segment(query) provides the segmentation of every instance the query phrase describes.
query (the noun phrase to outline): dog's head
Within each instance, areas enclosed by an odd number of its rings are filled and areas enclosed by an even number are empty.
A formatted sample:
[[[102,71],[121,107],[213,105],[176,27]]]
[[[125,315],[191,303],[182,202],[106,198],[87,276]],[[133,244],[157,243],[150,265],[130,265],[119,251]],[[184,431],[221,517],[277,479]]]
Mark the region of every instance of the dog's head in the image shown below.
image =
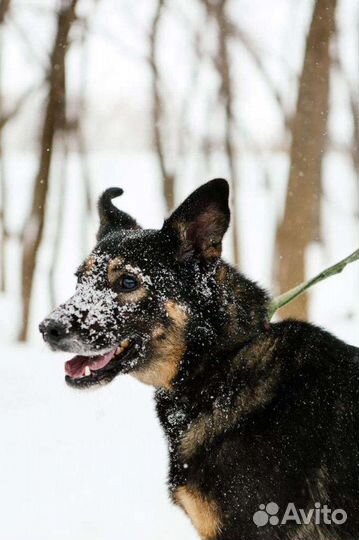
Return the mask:
[[[224,349],[229,350],[255,333],[265,318],[264,293],[220,260],[222,239],[229,225],[228,186],[226,180],[216,179],[202,186],[186,199],[165,222],[161,230],[143,230],[132,217],[116,208],[111,200],[123,193],[120,188],[107,189],[99,200],[100,225],[96,247],[77,271],[78,282],[75,294],[51,313],[40,325],[40,331],[52,349],[71,352],[77,355],[65,364],[66,380],[71,386],[82,387],[111,381],[119,372],[131,372],[141,380],[157,387],[170,388],[179,371],[179,367],[189,348],[196,355]]]

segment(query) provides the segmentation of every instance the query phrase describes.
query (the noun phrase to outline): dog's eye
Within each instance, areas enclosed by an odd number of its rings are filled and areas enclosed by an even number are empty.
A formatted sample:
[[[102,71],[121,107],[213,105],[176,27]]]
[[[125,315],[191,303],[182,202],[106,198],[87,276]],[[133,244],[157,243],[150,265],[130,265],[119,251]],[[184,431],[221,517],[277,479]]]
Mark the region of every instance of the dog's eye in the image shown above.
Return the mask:
[[[134,276],[130,274],[123,274],[123,275],[119,277],[115,284],[115,288],[116,292],[129,292],[134,290],[138,288],[139,284],[138,279]]]

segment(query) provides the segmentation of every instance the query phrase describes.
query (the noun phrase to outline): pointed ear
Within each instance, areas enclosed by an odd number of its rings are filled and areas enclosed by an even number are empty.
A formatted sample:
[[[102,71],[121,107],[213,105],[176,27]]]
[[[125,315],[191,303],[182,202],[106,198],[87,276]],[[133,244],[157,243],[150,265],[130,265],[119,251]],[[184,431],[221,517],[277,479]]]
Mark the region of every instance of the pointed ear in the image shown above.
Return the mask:
[[[98,203],[98,209],[100,220],[100,226],[97,235],[97,240],[101,240],[104,236],[113,230],[130,229],[139,229],[140,227],[132,217],[126,213],[120,210],[112,204],[112,199],[113,199],[123,194],[123,189],[114,187],[106,190],[100,197]]]
[[[221,256],[223,237],[229,225],[230,217],[230,212],[228,204],[229,190],[228,182],[223,179],[215,179],[198,188],[182,203],[164,223],[163,230],[175,238],[178,260],[184,260],[195,257],[205,260],[214,260]]]

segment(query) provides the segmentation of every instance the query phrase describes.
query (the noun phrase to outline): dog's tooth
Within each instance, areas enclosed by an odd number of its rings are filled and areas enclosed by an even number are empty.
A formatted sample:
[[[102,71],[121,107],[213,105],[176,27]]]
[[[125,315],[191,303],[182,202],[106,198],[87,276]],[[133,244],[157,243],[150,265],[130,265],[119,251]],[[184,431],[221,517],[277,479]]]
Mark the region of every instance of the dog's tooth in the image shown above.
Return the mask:
[[[116,353],[115,354],[117,355],[123,352],[124,349],[122,347],[118,347],[116,350]]]
[[[87,367],[86,365],[85,370],[85,376],[87,376],[91,375],[91,371],[88,365]]]
[[[129,339],[126,339],[122,341],[121,344],[120,344],[122,348],[126,348],[128,347],[130,343]]]

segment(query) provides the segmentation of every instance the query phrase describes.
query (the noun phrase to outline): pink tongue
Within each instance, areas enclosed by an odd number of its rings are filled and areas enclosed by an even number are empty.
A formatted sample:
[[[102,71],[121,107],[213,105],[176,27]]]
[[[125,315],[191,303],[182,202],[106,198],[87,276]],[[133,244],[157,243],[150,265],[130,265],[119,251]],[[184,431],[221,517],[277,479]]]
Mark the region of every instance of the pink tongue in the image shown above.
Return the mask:
[[[80,356],[76,356],[70,360],[65,363],[65,373],[69,376],[74,379],[80,378],[85,376],[85,369],[88,365],[91,371],[95,371],[101,369],[107,365],[111,360],[115,354],[115,350],[114,350],[104,355],[93,357]]]

